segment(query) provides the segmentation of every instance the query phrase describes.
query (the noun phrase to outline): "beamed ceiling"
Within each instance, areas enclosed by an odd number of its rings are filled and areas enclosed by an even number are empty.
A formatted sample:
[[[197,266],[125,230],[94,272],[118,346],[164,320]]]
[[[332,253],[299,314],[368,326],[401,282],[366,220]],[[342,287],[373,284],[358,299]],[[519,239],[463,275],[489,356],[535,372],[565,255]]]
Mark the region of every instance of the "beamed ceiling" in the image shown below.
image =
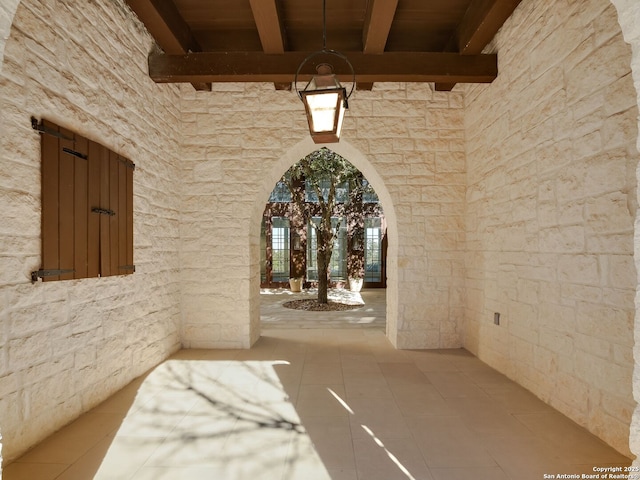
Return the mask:
[[[273,82],[277,89],[290,89],[298,67],[309,54],[323,49],[323,0],[126,0],[162,49],[149,55],[149,75],[157,83],[190,82],[197,90],[210,90],[212,82]],[[481,53],[521,0],[326,0],[326,48],[336,50],[346,55],[353,66],[357,89],[371,89],[374,82],[434,82],[437,91],[450,91],[456,83],[491,83],[497,76],[497,55]],[[316,63],[329,60],[342,82],[349,83],[353,78],[348,65],[333,56],[323,59],[321,54],[306,63],[299,76],[299,81],[307,81],[314,72]]]

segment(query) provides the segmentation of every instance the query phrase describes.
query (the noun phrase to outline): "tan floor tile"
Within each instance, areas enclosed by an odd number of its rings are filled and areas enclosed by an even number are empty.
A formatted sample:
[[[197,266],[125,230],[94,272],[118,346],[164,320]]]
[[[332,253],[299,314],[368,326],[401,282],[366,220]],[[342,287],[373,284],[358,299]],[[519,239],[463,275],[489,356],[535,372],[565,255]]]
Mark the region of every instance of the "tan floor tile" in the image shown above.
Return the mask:
[[[488,395],[476,385],[470,381],[464,373],[458,372],[427,372],[425,374],[431,383],[436,387],[443,397],[447,398],[456,397],[485,397]]]
[[[363,371],[355,372],[351,369],[343,368],[343,372],[344,384],[348,387],[353,386],[384,387],[388,387],[388,384],[384,376],[381,371]]]
[[[558,454],[562,456],[564,462],[574,464],[594,463],[599,465],[608,462],[621,463],[628,459],[606,445],[603,441],[593,435],[560,413],[541,413],[519,414],[515,417],[535,434],[552,445]]]
[[[53,436],[45,440],[21,457],[21,461],[27,463],[63,463],[69,465],[76,461],[108,435],[116,430],[122,421],[122,415],[118,414],[98,413],[91,412],[84,415],[61,430]]]
[[[376,436],[384,440],[399,438],[409,439],[413,436],[406,420],[401,414],[392,414],[382,415],[378,413],[367,413],[360,412],[360,414],[350,417],[352,436],[354,439],[367,438],[369,435],[368,430],[375,432]]]
[[[333,346],[322,346],[309,348],[306,354],[305,361],[307,363],[341,363],[341,357],[340,350],[339,346],[335,345]]]
[[[343,372],[345,377],[350,379],[358,379],[368,374],[378,374],[377,376],[380,380],[384,380],[379,363],[374,361],[362,361],[359,359],[355,360],[343,359],[342,364]]]
[[[393,393],[387,384],[383,382],[373,384],[361,383],[349,383],[345,385],[346,395],[346,400],[349,401],[357,399],[384,398],[392,400],[394,399]]]
[[[589,473],[593,466],[630,465],[630,461],[523,389],[464,350],[394,351],[382,327],[356,329],[347,321],[342,329],[335,317],[322,316],[322,328],[309,317],[301,319],[292,311],[288,321],[301,322],[297,329],[265,329],[261,338],[251,350],[194,350],[177,352],[170,360],[129,385],[95,409],[8,466],[4,470],[5,480],[89,480],[97,469],[95,480],[197,480],[201,479],[258,480],[467,480],[541,480],[543,473]]]
[[[522,387],[512,382],[501,385],[495,385],[489,388],[485,384],[481,387],[485,392],[508,412],[513,414],[526,413],[550,413],[555,411],[553,408]]]
[[[432,468],[430,469],[434,479],[435,480],[511,480],[502,469],[496,466],[497,467],[484,467],[462,468]]]
[[[424,373],[433,372],[459,372],[458,367],[454,365],[451,361],[439,354],[435,353],[431,354],[426,350],[423,355],[417,355],[414,351],[411,355],[417,368]]]
[[[491,391],[502,386],[512,384],[512,381],[502,374],[485,366],[487,369],[479,370],[464,371],[465,375],[469,378],[470,381],[477,385],[485,391]]]
[[[303,369],[301,381],[302,385],[318,385],[327,384],[325,385],[339,384],[343,384],[343,377],[342,368],[340,363],[310,363],[306,361]]]
[[[126,414],[131,408],[138,393],[138,391],[145,377],[142,376],[132,382],[100,404],[91,411],[94,413],[115,413]]]
[[[259,465],[246,462],[244,466],[233,465],[226,467],[210,467],[196,466],[174,467],[152,467],[148,466],[144,467],[136,473],[135,480],[196,480],[231,479],[272,480],[282,478],[284,467],[280,465],[265,464]]]
[[[373,431],[373,436],[360,439],[354,439],[354,448],[356,455],[358,478],[370,480],[406,480],[410,479],[421,480],[432,480],[433,478],[422,456],[411,439],[393,439],[381,440]]]
[[[332,390],[341,398],[345,398],[344,386],[340,385],[301,385],[296,406],[296,410],[301,417],[310,416],[347,416],[350,414],[331,393]]]
[[[118,435],[111,443],[96,473],[94,480],[110,480],[115,479],[122,480],[126,480],[134,478],[135,474],[148,460],[156,449],[165,441],[164,437],[155,438],[149,437],[129,437]]]
[[[490,397],[460,397],[447,399],[447,405],[451,407],[460,417],[472,432],[480,437],[503,436],[512,436],[525,437],[532,436],[531,431],[527,428],[514,416],[505,410],[503,406]]]
[[[348,403],[356,415],[380,416],[401,415],[400,411],[393,396],[372,396],[370,397],[358,397],[348,399]]]
[[[388,384],[392,387],[396,386],[419,385],[423,385],[430,382],[429,381],[423,372],[418,369],[414,364],[396,363],[382,363],[380,366],[383,374]]]
[[[358,477],[357,472],[355,468],[351,469],[346,469],[338,468],[340,469],[330,468],[326,468],[332,480],[359,480]]]
[[[66,464],[30,463],[14,462],[3,468],[2,477],[5,480],[55,480],[63,471],[70,466]]]
[[[350,424],[347,417],[309,417],[304,420],[305,428],[313,442],[316,450],[326,467],[330,470],[334,469],[339,470],[343,469],[350,470],[355,470],[355,462]]]
[[[393,394],[397,405],[403,416],[408,417],[441,416],[447,416],[456,415],[458,412],[452,408],[449,399],[445,400],[436,389],[433,385],[427,384],[422,386],[398,387],[393,389]]]
[[[430,468],[475,467],[494,467],[498,464],[485,448],[484,442],[480,441],[465,425],[461,417],[431,416],[433,417],[414,418],[409,425],[417,444]]]
[[[485,444],[487,449],[498,464],[507,474],[511,478],[521,478],[525,480],[540,480],[545,473],[566,473],[567,466],[562,456],[549,442],[537,437],[523,437],[519,438],[507,437],[498,437]]]
[[[368,344],[372,346],[372,353],[378,363],[397,363],[414,364],[413,360],[409,353],[405,350],[397,350],[392,347],[389,341],[385,336],[380,338],[375,338],[368,341]]]
[[[61,474],[55,480],[80,480],[93,479],[98,471],[115,437],[115,433],[110,435],[101,441],[92,448],[84,455]]]

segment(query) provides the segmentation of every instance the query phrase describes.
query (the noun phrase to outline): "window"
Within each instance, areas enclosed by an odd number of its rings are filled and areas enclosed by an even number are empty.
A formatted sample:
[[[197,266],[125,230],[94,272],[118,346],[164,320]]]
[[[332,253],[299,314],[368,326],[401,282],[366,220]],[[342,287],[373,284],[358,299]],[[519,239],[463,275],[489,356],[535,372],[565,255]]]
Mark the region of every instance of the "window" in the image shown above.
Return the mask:
[[[380,218],[365,218],[365,248],[364,252],[365,258],[365,282],[378,282],[382,281],[381,275],[382,273],[382,235],[381,222]]]
[[[334,280],[346,279],[347,275],[346,247],[347,245],[347,230],[345,224],[336,217],[332,217],[332,225],[334,232],[340,221],[339,227],[334,238],[333,248],[330,263],[330,277]],[[309,222],[308,226],[307,259],[307,278],[310,280],[318,280],[317,254],[317,237],[315,229],[311,224],[312,221],[317,227],[320,223],[320,217],[313,217]]]
[[[282,217],[272,217],[272,280],[276,282],[286,282],[289,278],[290,258],[289,235],[289,219]]]
[[[273,190],[270,195],[269,202],[274,203],[288,203],[292,201],[291,193],[288,187],[283,181],[279,181]]]
[[[336,186],[335,194],[337,203],[347,203],[349,192],[348,184],[344,182]],[[305,185],[305,201],[313,203],[317,203],[320,201],[312,184],[309,180],[306,180]],[[331,184],[331,180],[329,178],[320,180],[319,186],[325,200],[328,198],[330,188]]]
[[[42,269],[32,273],[32,280],[61,280],[129,274],[135,270],[133,263],[133,173],[135,166],[132,162],[101,145],[47,121],[39,124],[32,118],[33,127],[41,133],[42,241]]]
[[[363,178],[363,203],[380,203],[377,195],[367,180]]]

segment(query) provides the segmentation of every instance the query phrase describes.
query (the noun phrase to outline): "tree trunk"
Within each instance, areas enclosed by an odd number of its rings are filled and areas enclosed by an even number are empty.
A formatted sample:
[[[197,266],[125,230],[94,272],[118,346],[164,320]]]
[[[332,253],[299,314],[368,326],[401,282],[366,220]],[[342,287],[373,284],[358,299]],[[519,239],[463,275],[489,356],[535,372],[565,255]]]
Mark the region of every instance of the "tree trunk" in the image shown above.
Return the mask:
[[[318,273],[318,303],[324,304],[328,304],[328,267],[329,263],[326,259],[326,255],[318,249],[317,257]]]
[[[323,211],[323,217],[317,230],[317,254],[318,276],[318,303],[324,304],[328,303],[328,281],[329,269],[333,247],[333,236],[331,228],[331,216]]]

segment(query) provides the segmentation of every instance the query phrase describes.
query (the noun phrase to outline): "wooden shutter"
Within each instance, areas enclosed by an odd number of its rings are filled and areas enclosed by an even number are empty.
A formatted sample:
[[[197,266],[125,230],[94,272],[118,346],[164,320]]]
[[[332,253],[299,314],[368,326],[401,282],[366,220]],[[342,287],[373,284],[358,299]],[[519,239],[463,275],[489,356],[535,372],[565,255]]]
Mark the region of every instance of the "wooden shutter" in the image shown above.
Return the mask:
[[[42,134],[42,269],[32,273],[32,278],[42,277],[46,281],[128,274],[134,272],[133,259],[133,173],[135,165],[127,159],[96,143],[47,121],[37,125],[32,119],[33,124]]]

